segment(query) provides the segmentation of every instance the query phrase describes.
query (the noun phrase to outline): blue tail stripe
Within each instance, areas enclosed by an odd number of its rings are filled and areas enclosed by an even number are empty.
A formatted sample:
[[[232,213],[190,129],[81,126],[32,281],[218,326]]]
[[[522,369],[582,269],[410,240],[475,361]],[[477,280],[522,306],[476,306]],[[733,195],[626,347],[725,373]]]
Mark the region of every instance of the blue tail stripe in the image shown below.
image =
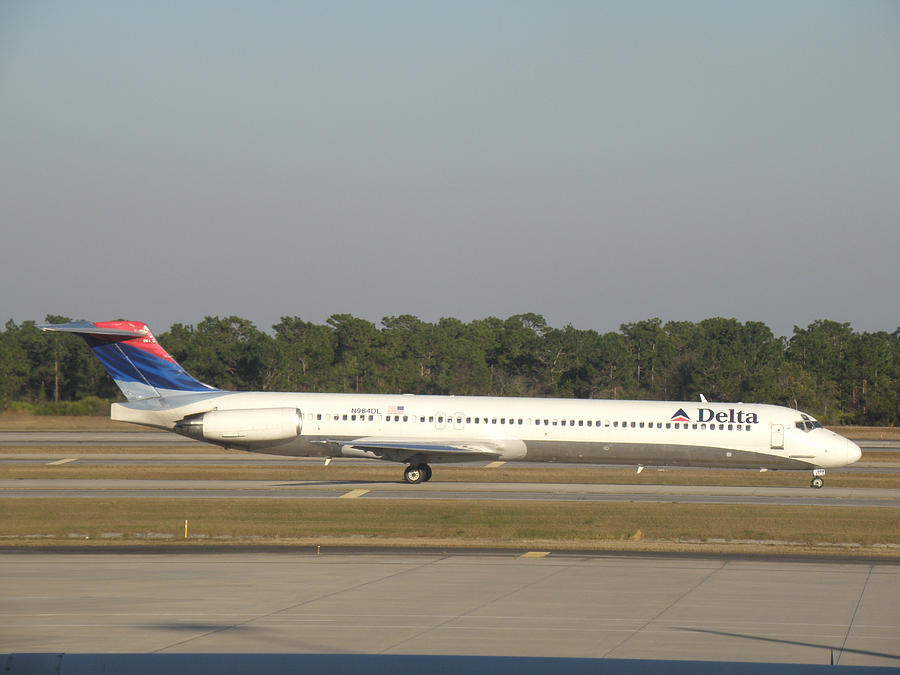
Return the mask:
[[[112,343],[89,339],[92,349],[114,380],[118,381],[146,383],[155,388],[179,391],[209,391],[215,389],[196,380],[177,364],[159,358],[142,350],[120,343]]]

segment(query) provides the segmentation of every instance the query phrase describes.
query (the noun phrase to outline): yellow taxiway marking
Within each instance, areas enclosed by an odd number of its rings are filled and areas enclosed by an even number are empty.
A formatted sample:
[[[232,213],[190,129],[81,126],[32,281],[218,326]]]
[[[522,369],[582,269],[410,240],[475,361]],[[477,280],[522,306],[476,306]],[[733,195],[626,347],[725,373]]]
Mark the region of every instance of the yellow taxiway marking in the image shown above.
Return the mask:
[[[77,458],[66,458],[62,459],[48,463],[47,466],[51,466],[60,465],[72,462],[77,461]]]
[[[357,498],[366,494],[370,492],[370,490],[364,489],[356,489],[351,491],[340,496],[339,498]]]
[[[485,468],[497,468],[501,466],[507,462],[504,461],[494,461],[496,462],[492,462],[485,466]]]
[[[548,551],[530,551],[521,555],[520,557],[525,558],[542,558],[546,557],[551,553]]]

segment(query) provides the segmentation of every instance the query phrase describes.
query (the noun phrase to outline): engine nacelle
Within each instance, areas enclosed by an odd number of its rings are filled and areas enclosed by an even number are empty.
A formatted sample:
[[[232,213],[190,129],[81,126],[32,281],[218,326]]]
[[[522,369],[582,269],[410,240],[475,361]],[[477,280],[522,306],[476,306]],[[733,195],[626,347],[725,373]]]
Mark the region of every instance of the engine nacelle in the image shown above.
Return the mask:
[[[273,443],[290,441],[300,435],[302,426],[302,414],[297,408],[268,408],[270,409],[218,410],[190,415],[175,423],[173,430],[177,433],[197,439],[220,444],[249,445],[263,443]]]

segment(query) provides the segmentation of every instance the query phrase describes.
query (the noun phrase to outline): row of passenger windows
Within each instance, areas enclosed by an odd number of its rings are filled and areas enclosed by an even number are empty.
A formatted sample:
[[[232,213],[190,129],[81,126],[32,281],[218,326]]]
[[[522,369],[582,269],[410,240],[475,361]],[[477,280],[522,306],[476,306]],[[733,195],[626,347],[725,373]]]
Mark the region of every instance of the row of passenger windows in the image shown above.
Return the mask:
[[[606,427],[619,428],[661,429],[724,430],[751,431],[751,424],[731,424],[663,422],[648,422],[605,420],[579,420],[533,419],[534,426]],[[466,424],[530,425],[533,421],[529,418],[446,417],[442,416],[427,416],[428,423],[463,425],[463,418]],[[336,414],[329,417],[334,421],[374,421],[375,415]],[[384,422],[417,422],[417,417],[405,415],[389,415],[384,418]],[[418,423],[426,423],[426,416],[419,416]],[[323,414],[317,414],[316,419],[321,422]]]

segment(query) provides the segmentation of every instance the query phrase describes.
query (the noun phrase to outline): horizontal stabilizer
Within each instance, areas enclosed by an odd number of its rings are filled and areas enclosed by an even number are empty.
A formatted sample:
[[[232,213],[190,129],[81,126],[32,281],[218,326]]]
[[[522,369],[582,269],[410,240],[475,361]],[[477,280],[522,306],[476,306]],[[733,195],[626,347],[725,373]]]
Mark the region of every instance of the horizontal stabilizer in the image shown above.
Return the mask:
[[[73,322],[61,324],[39,324],[37,327],[44,331],[59,332],[68,332],[85,335],[100,336],[111,338],[116,342],[115,338],[119,338],[123,340],[133,339],[137,337],[143,337],[150,332],[145,329],[142,331],[136,328],[118,328],[104,327],[100,325],[89,322]],[[125,324],[126,322],[115,322]]]

